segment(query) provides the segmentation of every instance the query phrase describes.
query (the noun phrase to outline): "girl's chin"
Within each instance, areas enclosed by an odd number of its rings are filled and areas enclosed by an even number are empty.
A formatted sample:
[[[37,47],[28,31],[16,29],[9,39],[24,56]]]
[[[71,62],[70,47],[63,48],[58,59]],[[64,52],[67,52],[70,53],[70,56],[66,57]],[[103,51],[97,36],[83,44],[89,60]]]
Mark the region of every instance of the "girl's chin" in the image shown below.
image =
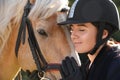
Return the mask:
[[[79,53],[83,53],[85,52],[81,50],[77,50],[77,49],[75,50]]]
[[[84,51],[80,49],[75,48],[75,50],[79,53],[86,53],[88,51]]]

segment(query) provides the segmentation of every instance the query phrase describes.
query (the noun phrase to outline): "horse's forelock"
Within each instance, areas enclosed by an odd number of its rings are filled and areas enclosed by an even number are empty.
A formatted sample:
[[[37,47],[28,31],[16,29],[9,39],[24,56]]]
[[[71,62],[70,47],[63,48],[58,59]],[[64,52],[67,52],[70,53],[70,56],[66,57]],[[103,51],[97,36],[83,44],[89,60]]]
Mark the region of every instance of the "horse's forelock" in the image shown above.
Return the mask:
[[[63,0],[65,2],[66,1],[66,3],[63,3],[62,0],[40,0],[36,0],[35,4],[34,4],[30,13],[29,16],[31,19],[36,20],[36,19],[39,20],[37,19],[41,20],[39,19],[43,20],[47,19],[49,17],[59,10],[65,6],[67,6],[67,1],[69,0]]]

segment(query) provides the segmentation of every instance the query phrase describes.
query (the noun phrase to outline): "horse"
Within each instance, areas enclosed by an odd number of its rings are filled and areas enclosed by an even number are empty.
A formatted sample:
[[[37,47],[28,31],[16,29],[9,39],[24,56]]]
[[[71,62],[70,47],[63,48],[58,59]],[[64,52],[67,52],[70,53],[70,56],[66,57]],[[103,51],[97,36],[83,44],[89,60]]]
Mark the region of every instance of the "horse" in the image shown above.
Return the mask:
[[[36,70],[40,71],[41,67],[43,70],[43,66],[45,69],[37,76],[40,76],[40,80],[50,80],[48,79],[55,80],[59,80],[61,77],[59,70],[55,68],[46,70],[46,67],[48,67],[48,63],[50,65],[57,65],[58,68],[62,61],[66,56],[74,56],[77,61],[80,64],[79,58],[77,53],[75,53],[75,50],[70,38],[70,35],[66,27],[57,25],[58,22],[65,20],[65,19],[67,12],[64,12],[64,10],[61,12],[62,9],[68,7],[68,1],[66,0],[29,0],[31,1],[25,0],[0,0],[0,80],[13,80],[21,69],[25,71],[34,72],[32,71]],[[26,24],[23,32],[22,33],[21,38],[18,37],[20,30],[21,25],[24,17],[25,17],[25,24]],[[32,35],[30,39],[28,38],[30,37],[28,28],[29,28],[30,25],[32,30]],[[32,37],[34,39],[32,43],[33,45],[36,44],[35,47],[37,44],[37,49],[33,47],[31,46],[30,45]],[[44,59],[47,64],[47,66],[44,67],[44,66],[43,60]],[[41,53],[43,59],[41,59],[38,53],[40,52],[42,52]],[[36,57],[32,54],[35,52],[38,54]],[[24,13],[26,9],[27,9],[28,14]],[[41,63],[37,64],[37,61]],[[28,1],[30,5],[26,5],[28,4]],[[17,43],[17,47],[16,49],[16,45]],[[42,74],[42,76],[39,75]]]

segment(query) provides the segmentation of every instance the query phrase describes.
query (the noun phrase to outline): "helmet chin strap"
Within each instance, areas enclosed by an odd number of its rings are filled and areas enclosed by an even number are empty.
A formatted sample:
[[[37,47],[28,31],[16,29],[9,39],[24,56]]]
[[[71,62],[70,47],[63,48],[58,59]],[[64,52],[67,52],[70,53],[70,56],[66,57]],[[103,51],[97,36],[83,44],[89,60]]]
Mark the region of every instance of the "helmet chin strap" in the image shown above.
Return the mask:
[[[95,53],[98,49],[105,41],[106,40],[102,39],[104,28],[103,29],[104,25],[105,24],[102,24],[98,25],[98,30],[96,38],[96,44],[93,49],[89,52],[91,55],[95,54]]]

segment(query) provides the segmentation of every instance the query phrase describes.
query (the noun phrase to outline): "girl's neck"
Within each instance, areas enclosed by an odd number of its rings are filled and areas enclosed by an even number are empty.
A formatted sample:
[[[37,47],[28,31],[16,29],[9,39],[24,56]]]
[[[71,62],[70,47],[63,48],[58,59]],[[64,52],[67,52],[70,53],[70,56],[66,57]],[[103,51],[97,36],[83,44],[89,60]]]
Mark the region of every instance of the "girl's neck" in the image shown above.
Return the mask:
[[[96,52],[97,53],[92,54],[94,55],[88,54],[88,56],[90,60],[90,67],[96,57],[97,56],[104,45],[101,45]]]

